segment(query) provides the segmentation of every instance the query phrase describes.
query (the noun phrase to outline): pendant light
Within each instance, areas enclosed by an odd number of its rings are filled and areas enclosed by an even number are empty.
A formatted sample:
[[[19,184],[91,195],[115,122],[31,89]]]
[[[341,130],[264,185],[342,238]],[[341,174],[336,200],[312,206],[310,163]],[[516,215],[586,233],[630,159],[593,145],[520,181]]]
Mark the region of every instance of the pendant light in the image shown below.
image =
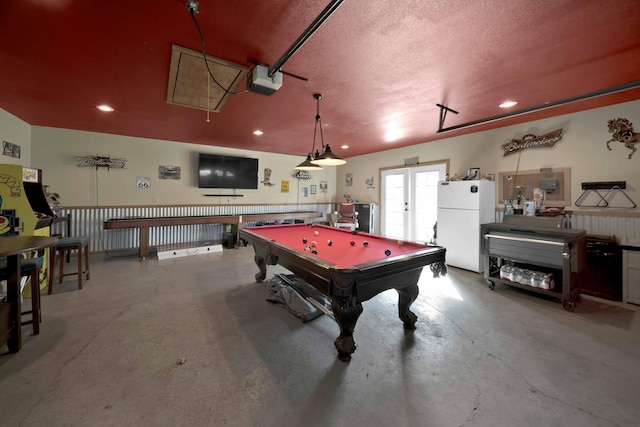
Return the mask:
[[[314,94],[313,96],[317,103],[317,110],[315,118],[313,142],[311,153],[308,154],[306,160],[296,167],[295,169],[304,170],[315,170],[322,169],[321,166],[336,166],[345,164],[346,161],[333,154],[328,144],[326,146],[324,143],[321,119],[319,111],[319,102],[322,98],[322,94]],[[322,151],[322,155],[319,150],[315,150],[315,155],[313,155],[318,127],[320,130],[320,135]]]
[[[320,131],[321,143],[323,151],[321,155],[317,150],[313,160],[311,160],[311,163],[322,166],[337,166],[346,164],[346,161],[333,154],[328,143],[326,146],[324,143],[321,119],[319,111],[319,102],[322,98],[322,94],[315,94],[314,97],[317,101],[317,107],[316,120],[314,128],[314,144],[315,140],[316,129],[319,125]]]
[[[310,152],[307,156],[306,160],[301,163],[297,166],[294,168],[297,170],[305,170],[309,171],[316,170],[320,170],[324,169],[321,166],[313,164],[311,161],[312,161],[312,156]]]

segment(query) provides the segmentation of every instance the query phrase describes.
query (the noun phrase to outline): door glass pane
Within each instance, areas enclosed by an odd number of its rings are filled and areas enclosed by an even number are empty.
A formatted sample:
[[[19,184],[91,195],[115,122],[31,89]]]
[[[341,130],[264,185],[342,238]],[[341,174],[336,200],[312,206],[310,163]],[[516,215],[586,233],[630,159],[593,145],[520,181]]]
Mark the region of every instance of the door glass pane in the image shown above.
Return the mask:
[[[384,175],[385,197],[383,202],[385,211],[385,224],[384,233],[387,237],[404,239],[405,227],[405,174]]]
[[[414,179],[415,197],[414,205],[415,221],[415,240],[426,243],[433,242],[434,229],[437,219],[437,183],[439,180],[439,171],[427,171],[423,172],[417,172]]]

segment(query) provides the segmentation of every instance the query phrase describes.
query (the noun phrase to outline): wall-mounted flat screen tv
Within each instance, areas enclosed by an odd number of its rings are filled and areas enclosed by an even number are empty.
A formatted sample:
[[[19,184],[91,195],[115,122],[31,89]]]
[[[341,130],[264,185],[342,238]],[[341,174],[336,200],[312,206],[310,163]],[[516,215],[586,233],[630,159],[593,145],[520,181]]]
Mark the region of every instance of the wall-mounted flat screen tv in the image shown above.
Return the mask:
[[[199,153],[198,172],[198,188],[248,189],[258,189],[258,159],[241,157]]]

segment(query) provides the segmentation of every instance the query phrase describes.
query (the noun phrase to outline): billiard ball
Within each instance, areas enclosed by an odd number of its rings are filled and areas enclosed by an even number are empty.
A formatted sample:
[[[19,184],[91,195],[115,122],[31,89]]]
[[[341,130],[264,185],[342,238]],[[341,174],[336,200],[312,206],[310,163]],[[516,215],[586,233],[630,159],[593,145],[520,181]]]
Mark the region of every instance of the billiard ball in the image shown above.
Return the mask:
[[[390,256],[391,255],[391,251],[388,249],[386,249],[384,253],[385,253],[386,256]]]
[[[401,246],[405,243],[401,240],[398,240],[397,243],[397,244]]]
[[[316,241],[312,241],[311,243],[311,247],[315,247],[317,246],[317,242]]]
[[[302,241],[305,245],[308,241],[308,240],[306,237],[302,239]]]
[[[352,232],[352,235],[356,235],[358,232],[356,230],[352,230],[351,234]]]
[[[314,235],[318,236],[320,234],[319,231],[314,231]]]
[[[355,240],[351,240],[350,243],[351,246],[355,246],[356,243]]]
[[[305,251],[311,251],[312,250],[310,246],[306,246],[308,247],[305,247]]]
[[[316,250],[312,250],[311,253],[315,255],[319,254],[318,253],[318,251]]]
[[[327,242],[328,246],[332,246],[333,243],[332,240],[328,240]]]
[[[364,247],[368,247],[369,243],[368,241],[364,241],[363,244]]]

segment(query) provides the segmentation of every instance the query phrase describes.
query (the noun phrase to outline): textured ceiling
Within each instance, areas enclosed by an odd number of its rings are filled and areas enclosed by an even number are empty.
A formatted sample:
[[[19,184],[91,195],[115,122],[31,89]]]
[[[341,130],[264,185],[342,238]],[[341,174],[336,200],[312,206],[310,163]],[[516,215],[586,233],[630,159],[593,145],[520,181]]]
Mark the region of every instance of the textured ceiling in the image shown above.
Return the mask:
[[[72,0],[4,0],[0,5],[0,107],[30,124],[299,155],[304,156],[311,148],[316,104],[313,93],[323,93],[320,109],[325,140],[339,156],[348,157],[640,98],[640,88],[439,134],[439,102],[459,112],[446,117],[445,128],[477,121],[506,113],[497,105],[510,98],[519,102],[511,111],[523,110],[627,84],[640,80],[640,6],[637,0],[597,1],[572,0],[500,1],[347,0],[281,69],[308,79],[304,81],[285,75],[281,90],[270,96],[252,93],[232,95],[219,113],[211,113],[208,123],[206,111],[166,103],[172,44],[201,52],[203,43],[183,0],[90,1]],[[254,60],[270,66],[277,61],[330,1],[295,0],[201,0],[197,17],[205,39],[207,55],[252,68]],[[117,110],[105,115],[94,106],[107,103]],[[251,134],[256,128],[265,132],[261,137]],[[343,143],[351,146],[345,151],[339,148]]]

